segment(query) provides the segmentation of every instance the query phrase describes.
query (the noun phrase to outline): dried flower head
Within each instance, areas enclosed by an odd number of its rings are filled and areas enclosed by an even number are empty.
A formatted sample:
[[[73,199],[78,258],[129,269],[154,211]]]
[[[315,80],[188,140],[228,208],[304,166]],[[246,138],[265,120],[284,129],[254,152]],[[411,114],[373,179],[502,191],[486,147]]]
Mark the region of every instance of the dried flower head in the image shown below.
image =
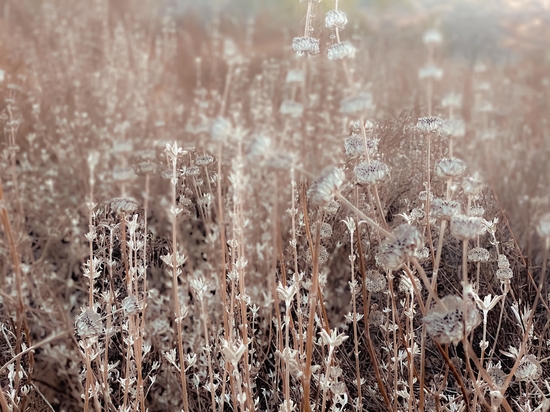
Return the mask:
[[[490,259],[490,254],[488,250],[484,248],[478,247],[471,249],[468,253],[468,260],[472,262],[486,262]]]
[[[473,176],[469,176],[465,177],[462,181],[462,188],[465,195],[470,196],[476,196],[480,194],[483,188],[483,184],[480,178],[479,173],[476,172]]]
[[[320,238],[323,239],[329,238],[331,237],[333,232],[331,224],[324,222],[321,225],[320,234]],[[316,231],[317,226],[313,224],[311,232],[313,239],[314,237],[315,239],[317,230]]]
[[[348,22],[347,18],[346,13],[340,10],[331,10],[325,14],[325,24],[327,28],[331,30],[338,29],[343,29]]]
[[[455,178],[461,176],[466,170],[466,164],[460,159],[452,157],[454,158],[444,158],[440,160],[436,166],[436,173],[438,177],[447,179],[450,178]]]
[[[501,362],[499,361],[496,365],[491,364],[490,362],[487,371],[488,375],[490,376],[494,384],[496,385],[497,389],[503,388],[502,387],[506,379],[506,374],[502,369]]]
[[[77,315],[75,321],[75,325],[77,330],[77,334],[82,338],[88,338],[95,337],[103,333],[103,324],[100,315],[91,308],[81,308],[81,313]]]
[[[459,202],[452,200],[447,200],[439,198],[435,198],[430,204],[430,216],[431,216],[437,219],[441,219],[450,220],[452,216],[456,215],[461,213],[461,207]]]
[[[307,193],[308,197],[313,205],[318,206],[322,206],[330,202],[338,191],[345,180],[345,174],[341,169],[334,167],[329,167],[323,171],[320,178],[314,182],[312,184]]]
[[[442,125],[443,121],[440,117],[423,117],[419,118],[416,126],[419,131],[426,133],[438,132]]]
[[[464,121],[461,119],[448,119],[443,122],[441,129],[442,135],[448,137],[460,138],[465,136],[466,130]]]
[[[329,60],[340,60],[346,58],[354,58],[356,50],[354,46],[350,43],[346,41],[347,42],[336,43],[328,48],[327,52],[327,56]]]
[[[212,156],[205,154],[206,155],[198,156],[195,160],[195,164],[198,166],[206,166],[212,163],[213,163],[214,160]]]
[[[306,37],[302,36],[300,37],[294,37],[292,44],[293,50],[300,56],[305,54],[312,55],[318,54],[320,52],[319,45],[319,39],[311,37]]]
[[[402,224],[393,231],[394,238],[387,238],[379,245],[379,251],[376,256],[376,262],[386,270],[397,270],[406,262],[408,258],[414,256],[418,248],[423,247],[423,241],[422,236],[416,227],[406,224]]]
[[[380,161],[376,160],[372,160],[369,164],[365,161],[358,164],[355,168],[355,176],[358,183],[364,185],[375,185],[382,184],[388,181],[390,177],[390,170],[388,166],[384,163]]]
[[[376,270],[368,270],[366,274],[365,281],[365,286],[368,291],[375,293],[383,291],[386,287],[386,279],[383,274]]]
[[[463,338],[465,331],[468,335],[481,321],[481,316],[475,304],[468,299],[463,299],[457,296],[449,295],[441,299],[441,302],[429,310],[428,314],[424,317],[423,322],[426,326],[427,333],[437,342],[441,344],[458,343]]]
[[[542,373],[542,369],[540,363],[534,355],[530,354],[529,355],[523,356],[517,369],[515,375],[516,381],[535,381],[541,377]]]
[[[483,223],[483,219],[476,217],[471,217],[463,215],[456,215],[451,218],[451,234],[457,238],[461,240],[467,240],[476,238],[480,234],[481,234],[484,228]]]
[[[472,216],[477,217],[481,217],[484,215],[485,211],[485,209],[481,206],[473,206],[470,208],[469,215]]]

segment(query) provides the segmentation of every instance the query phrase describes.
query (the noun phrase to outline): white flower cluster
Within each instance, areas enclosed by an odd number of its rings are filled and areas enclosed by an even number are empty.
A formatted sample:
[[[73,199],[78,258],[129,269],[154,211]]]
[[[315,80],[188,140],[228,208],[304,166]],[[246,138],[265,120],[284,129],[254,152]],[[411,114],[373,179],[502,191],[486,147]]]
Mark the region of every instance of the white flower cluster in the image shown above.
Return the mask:
[[[307,193],[308,197],[313,205],[318,206],[322,206],[327,204],[330,202],[345,180],[345,173],[340,169],[335,167],[331,167],[324,170],[320,178],[313,183]]]
[[[431,309],[422,321],[426,326],[427,333],[437,342],[441,344],[447,344],[451,343],[458,344],[464,336],[464,333],[469,334],[481,321],[480,313],[473,302],[467,299],[463,299],[457,296],[449,295],[441,299],[441,302]]]
[[[377,264],[387,270],[398,270],[410,257],[414,257],[417,250],[423,246],[423,239],[421,234],[416,227],[406,224],[402,224],[393,231],[394,238],[388,238],[381,242],[376,258]]]
[[[355,168],[355,175],[357,182],[362,185],[375,185],[382,184],[388,181],[390,177],[390,170],[388,166],[384,163],[378,160],[372,160],[369,164],[365,161],[358,164]]]
[[[343,29],[348,22],[347,18],[346,13],[340,10],[331,10],[325,14],[325,24],[327,28],[331,30],[338,29]]]
[[[318,54],[320,51],[319,45],[319,41],[317,38],[301,36],[302,37],[294,37],[292,44],[293,50],[300,56],[307,54],[312,55]]]
[[[346,58],[353,58],[355,55],[356,49],[351,43],[347,42],[340,42],[342,43],[337,43],[329,47],[327,52],[327,56],[329,60],[340,60]]]
[[[452,216],[456,215],[461,213],[461,207],[459,202],[452,200],[446,200],[439,198],[435,198],[430,204],[430,215],[435,218],[438,219],[450,220]]]

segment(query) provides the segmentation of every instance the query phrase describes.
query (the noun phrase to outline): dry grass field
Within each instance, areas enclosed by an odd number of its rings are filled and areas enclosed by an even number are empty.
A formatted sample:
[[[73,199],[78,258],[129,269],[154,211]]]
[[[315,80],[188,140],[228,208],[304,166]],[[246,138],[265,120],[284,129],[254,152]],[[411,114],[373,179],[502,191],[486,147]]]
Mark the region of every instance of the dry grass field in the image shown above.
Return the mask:
[[[550,411],[550,292],[548,285],[550,230],[550,6],[544,1],[346,1],[330,0],[177,2],[150,0],[0,0],[0,407],[2,411],[168,411],[303,412],[384,411],[405,412]]]

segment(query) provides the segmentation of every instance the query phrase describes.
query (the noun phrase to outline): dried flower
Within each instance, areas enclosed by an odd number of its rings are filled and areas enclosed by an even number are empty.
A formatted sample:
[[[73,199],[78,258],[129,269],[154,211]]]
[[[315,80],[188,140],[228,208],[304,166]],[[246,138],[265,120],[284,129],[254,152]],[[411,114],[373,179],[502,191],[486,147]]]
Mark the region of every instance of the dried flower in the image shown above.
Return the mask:
[[[455,178],[462,175],[466,170],[466,164],[462,160],[452,157],[454,158],[444,158],[440,160],[436,166],[436,173],[438,177],[447,179],[450,178]]]
[[[449,295],[441,299],[441,302],[431,309],[422,321],[426,326],[427,333],[437,342],[441,344],[447,344],[451,343],[458,344],[464,336],[465,331],[468,335],[481,321],[481,317],[479,312],[474,303],[468,299],[463,299],[457,296]],[[463,329],[466,325],[466,330]]]
[[[450,220],[452,216],[456,215],[461,213],[461,207],[459,202],[452,200],[446,200],[439,198],[435,198],[430,204],[430,216],[431,216],[437,219],[441,219]]]
[[[347,42],[340,42],[342,43],[337,43],[329,47],[327,51],[327,56],[329,60],[340,60],[346,58],[353,58],[355,55],[356,49],[351,43]]]
[[[81,313],[76,317],[75,322],[77,333],[81,338],[89,338],[97,336],[103,332],[103,324],[100,315],[90,308],[81,308]]]
[[[472,216],[477,217],[481,217],[484,215],[485,211],[485,209],[481,206],[473,206],[470,208],[469,215]]]
[[[483,184],[480,178],[479,173],[476,172],[473,176],[469,176],[465,177],[462,181],[462,188],[465,195],[470,196],[476,196],[481,193],[483,188]]]
[[[386,288],[386,280],[383,274],[375,270],[368,270],[365,277],[365,286],[368,291],[374,293],[380,292]]]
[[[206,166],[212,163],[213,163],[214,160],[212,156],[205,154],[206,155],[198,156],[195,160],[195,164],[198,166]]]
[[[364,185],[375,185],[382,184],[388,181],[390,176],[389,174],[390,170],[388,166],[384,163],[377,160],[373,160],[369,163],[364,161],[358,164],[355,168],[355,174],[357,183]]]
[[[530,354],[529,355],[523,356],[517,369],[515,375],[516,381],[535,381],[541,377],[542,373],[542,369],[540,363],[534,355]]]
[[[325,345],[330,346],[328,347],[334,348],[341,345],[343,343],[348,339],[348,336],[344,334],[338,334],[336,329],[334,329],[330,331],[330,335],[326,331],[325,329],[321,329],[320,334],[321,339]]]
[[[448,119],[443,122],[441,129],[442,136],[451,137],[457,138],[464,137],[466,130],[464,121],[461,119]]]
[[[322,206],[330,202],[338,191],[345,180],[345,174],[341,169],[334,167],[329,167],[322,172],[321,177],[312,184],[307,193],[308,197],[314,206]]]
[[[451,234],[461,240],[467,240],[476,238],[480,234],[484,228],[483,223],[483,219],[476,217],[471,217],[463,215],[456,215],[451,218]]]
[[[442,119],[438,117],[422,117],[419,118],[416,126],[418,130],[424,133],[438,132],[441,127],[443,123]]]
[[[406,224],[402,224],[393,231],[394,238],[387,238],[380,244],[378,253],[376,256],[377,263],[385,269],[390,270],[397,270],[406,262],[408,258],[414,256],[418,248],[423,247],[423,241],[422,236],[416,227]]]
[[[338,29],[343,29],[348,22],[347,18],[346,13],[340,10],[331,10],[325,14],[325,24],[327,28],[331,30]]]
[[[468,252],[468,260],[472,262],[486,262],[489,260],[490,256],[489,252],[486,248],[477,247],[472,249]]]
[[[320,53],[319,45],[319,41],[317,38],[300,36],[302,37],[294,37],[292,44],[293,50],[300,56],[305,54],[314,55]]]

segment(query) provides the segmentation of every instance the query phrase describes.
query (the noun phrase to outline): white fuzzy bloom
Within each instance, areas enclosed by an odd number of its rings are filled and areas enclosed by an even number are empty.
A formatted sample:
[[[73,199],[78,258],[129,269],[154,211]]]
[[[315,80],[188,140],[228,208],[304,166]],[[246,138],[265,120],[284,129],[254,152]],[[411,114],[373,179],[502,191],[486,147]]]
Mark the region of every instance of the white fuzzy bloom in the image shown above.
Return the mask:
[[[481,321],[481,316],[475,304],[468,299],[463,299],[457,296],[449,295],[441,299],[441,303],[432,308],[424,318],[423,321],[426,326],[427,333],[437,342],[441,344],[447,344],[451,343],[458,344],[464,336],[464,332],[469,335]],[[466,331],[463,330],[466,325]]]
[[[300,56],[305,54],[314,55],[320,52],[319,44],[319,40],[315,38],[311,37],[307,37],[301,36],[303,37],[296,37],[293,39],[292,46],[295,52]]]
[[[456,215],[451,218],[451,234],[457,238],[461,240],[467,240],[476,238],[480,234],[481,234],[484,228],[483,223],[483,219],[476,217],[471,217],[463,215]]]
[[[389,177],[390,170],[388,166],[384,163],[377,160],[373,160],[369,163],[364,161],[358,164],[355,168],[355,174],[357,182],[362,185],[375,185],[382,184],[388,181]]]
[[[328,29],[333,30],[337,28],[342,30],[348,22],[347,18],[346,13],[340,10],[331,10],[325,14],[325,24]]]
[[[466,164],[460,159],[452,157],[454,158],[444,158],[440,160],[436,166],[436,173],[438,177],[446,179],[451,178],[455,178],[460,176],[465,173],[466,169]]]
[[[423,117],[419,118],[416,126],[418,130],[424,133],[437,132],[439,131],[444,121],[440,118],[431,116],[433,117]]]
[[[411,257],[415,256],[417,250],[425,245],[421,234],[416,227],[406,224],[402,224],[393,231],[394,238],[388,238],[381,242],[376,258],[376,262],[385,269],[390,270],[397,270]]]
[[[340,42],[342,43],[337,43],[329,47],[327,52],[327,56],[329,60],[340,60],[346,58],[351,58],[355,57],[356,48],[349,42]]]
[[[461,213],[461,207],[459,202],[452,200],[446,200],[439,198],[435,198],[430,204],[430,215],[437,219],[441,219],[450,220],[452,216],[456,215]]]
[[[345,180],[345,174],[341,169],[334,167],[329,167],[323,171],[321,177],[312,184],[307,193],[308,197],[314,206],[322,206],[329,203],[333,198]]]

